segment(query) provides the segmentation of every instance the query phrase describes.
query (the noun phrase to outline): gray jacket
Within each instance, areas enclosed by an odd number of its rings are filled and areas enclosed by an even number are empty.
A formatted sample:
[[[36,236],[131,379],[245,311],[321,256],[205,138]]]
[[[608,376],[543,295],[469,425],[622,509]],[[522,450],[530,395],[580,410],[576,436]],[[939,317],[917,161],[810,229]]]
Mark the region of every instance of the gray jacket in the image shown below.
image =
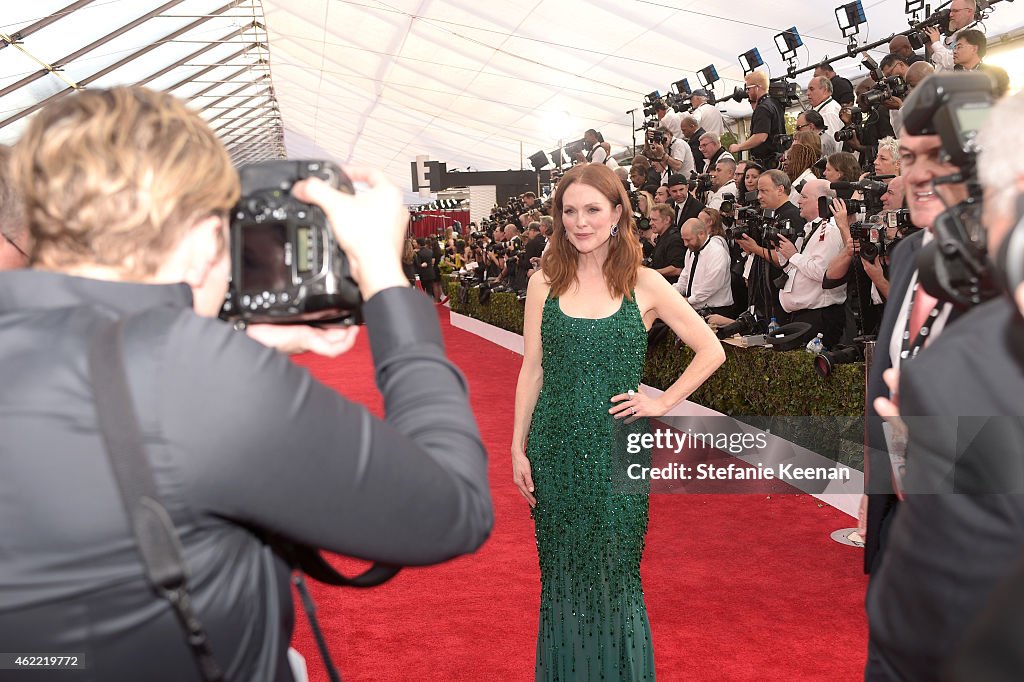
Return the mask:
[[[406,565],[431,564],[475,549],[488,537],[493,521],[485,452],[469,408],[465,380],[445,357],[434,309],[422,294],[403,288],[384,290],[365,303],[364,314],[387,418],[381,421],[312,378],[305,369],[217,320],[195,315],[188,286],[105,282],[40,271],[0,272],[0,565],[0,641],[5,652],[85,654],[87,671],[33,672],[32,680],[197,680],[198,670],[171,609],[147,586],[97,426],[86,361],[89,338],[107,320],[134,314],[125,332],[125,362],[136,409],[159,488],[184,546],[196,609],[209,634],[214,655],[232,680],[291,680],[285,656],[294,622],[288,568],[258,537],[262,531],[351,556]]]

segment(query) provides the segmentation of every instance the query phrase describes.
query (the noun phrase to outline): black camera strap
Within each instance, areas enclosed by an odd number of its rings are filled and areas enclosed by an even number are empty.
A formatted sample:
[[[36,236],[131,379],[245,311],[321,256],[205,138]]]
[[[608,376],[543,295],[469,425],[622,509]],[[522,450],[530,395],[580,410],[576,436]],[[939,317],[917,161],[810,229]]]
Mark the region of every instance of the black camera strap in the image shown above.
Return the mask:
[[[180,542],[170,517],[161,501],[150,464],[144,454],[145,448],[122,361],[122,332],[125,322],[123,318],[102,327],[92,338],[88,355],[89,375],[95,399],[98,422],[114,475],[144,567],[146,577],[157,594],[170,603],[183,629],[204,680],[214,682],[226,680],[224,674],[213,656],[205,630],[192,608],[187,571]]]
[[[134,407],[123,362],[123,330],[128,317],[102,326],[91,340],[88,357],[89,375],[95,399],[98,422],[115,478],[141,557],[147,579],[158,595],[169,601],[185,632],[187,640],[206,682],[223,682],[226,678],[213,656],[205,630],[192,608],[183,551],[173,523],[160,498],[151,466],[145,455],[145,445]],[[288,542],[276,537],[269,538],[275,550],[296,572],[292,579],[299,593],[329,679],[333,682],[341,681],[316,618],[316,607],[302,577],[304,572],[316,580],[330,585],[367,588],[382,584],[399,572],[400,566],[375,564],[361,574],[350,578],[336,571],[316,549]],[[362,432],[367,433],[370,426],[364,422]]]

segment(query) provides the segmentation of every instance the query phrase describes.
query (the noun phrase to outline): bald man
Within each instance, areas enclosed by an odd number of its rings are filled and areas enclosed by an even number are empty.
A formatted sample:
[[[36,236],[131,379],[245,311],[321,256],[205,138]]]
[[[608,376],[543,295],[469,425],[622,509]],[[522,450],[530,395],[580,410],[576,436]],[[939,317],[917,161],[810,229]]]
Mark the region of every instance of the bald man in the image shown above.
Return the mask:
[[[902,58],[904,62],[910,65],[919,62],[927,61],[924,57],[915,53],[907,36],[901,34],[893,37],[889,43],[889,52]]]
[[[935,67],[930,63],[923,60],[913,64],[907,69],[906,76],[906,80],[908,85],[911,90],[927,77],[935,72]]]
[[[846,284],[825,290],[822,285],[829,263],[845,248],[844,239],[833,219],[823,219],[819,214],[819,197],[834,198],[835,193],[824,179],[805,182],[800,194],[799,208],[801,217],[806,220],[803,235],[794,243],[780,236],[776,252],[788,276],[779,295],[780,304],[790,316],[790,322],[805,322],[811,325],[804,342],[822,332],[824,346],[829,349],[838,342],[843,332],[845,321],[844,303],[846,298]]]
[[[683,295],[695,310],[707,309],[710,313],[733,317],[733,297],[731,284],[730,255],[728,247],[721,237],[710,236],[706,223],[699,218],[691,218],[684,223],[680,232],[686,250],[684,267],[674,287]]]

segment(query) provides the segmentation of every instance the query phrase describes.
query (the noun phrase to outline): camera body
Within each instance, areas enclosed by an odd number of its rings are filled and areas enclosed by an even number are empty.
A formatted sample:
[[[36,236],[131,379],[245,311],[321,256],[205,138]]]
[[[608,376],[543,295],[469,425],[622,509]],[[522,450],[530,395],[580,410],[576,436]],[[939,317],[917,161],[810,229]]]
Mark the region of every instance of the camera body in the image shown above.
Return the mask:
[[[778,78],[770,81],[767,95],[778,102],[785,108],[795,106],[800,103],[802,90],[800,86],[794,81],[787,80],[786,78]]]
[[[875,108],[881,105],[884,101],[894,97],[898,98],[902,98],[906,96],[909,90],[908,84],[903,77],[894,75],[880,80],[873,88],[861,94],[858,100],[858,105],[862,110]]]
[[[793,226],[791,222],[776,215],[774,210],[766,209],[759,211],[752,207],[745,206],[737,209],[734,224],[726,230],[726,236],[732,242],[743,236],[747,236],[760,246],[775,248],[780,244],[780,237],[784,237],[793,243],[803,233],[801,228]]]
[[[705,193],[711,190],[713,182],[710,174],[698,174],[694,171],[691,171],[688,187],[689,192],[697,195]]]
[[[358,287],[351,277],[348,259],[338,246],[334,234],[321,208],[298,201],[291,195],[294,183],[309,177],[319,177],[336,189],[352,194],[354,190],[347,176],[335,165],[326,161],[268,161],[243,167],[239,171],[242,197],[232,210],[230,219],[231,285],[220,316],[226,319],[239,319],[249,323],[359,322],[362,300]]]
[[[724,193],[722,196],[722,202],[719,208],[720,214],[724,216],[728,215],[732,215],[735,209],[735,202],[736,198],[734,193]]]

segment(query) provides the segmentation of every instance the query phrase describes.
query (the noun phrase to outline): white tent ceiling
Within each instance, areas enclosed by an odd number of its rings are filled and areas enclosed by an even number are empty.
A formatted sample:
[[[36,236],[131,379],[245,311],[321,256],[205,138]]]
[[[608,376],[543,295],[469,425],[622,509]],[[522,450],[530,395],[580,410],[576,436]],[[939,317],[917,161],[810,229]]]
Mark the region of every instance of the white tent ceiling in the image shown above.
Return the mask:
[[[757,46],[772,76],[784,75],[785,67],[774,45],[774,35],[796,25],[806,44],[797,54],[800,68],[846,51],[832,3],[791,0],[709,3],[704,0],[521,0],[239,0],[78,0],[38,0],[30,4],[3,0],[0,31],[0,142],[15,142],[33,106],[72,88],[143,82],[185,98],[209,120],[239,163],[279,155],[329,158],[345,163],[381,167],[403,190],[410,190],[410,162],[420,153],[447,164],[449,169],[500,170],[522,167],[536,150],[554,150],[560,135],[568,141],[595,127],[619,150],[632,142],[630,110],[640,106],[645,94],[685,77],[696,88],[698,70],[713,63],[722,79],[715,88],[721,97],[743,80],[737,55]],[[862,27],[861,43],[878,40],[907,27],[903,0],[864,0],[868,24]],[[986,26],[990,37],[1024,27],[1024,6],[1003,2],[995,5]],[[857,61],[849,59],[836,65],[840,73],[857,74]],[[742,112],[747,104],[729,103]]]

